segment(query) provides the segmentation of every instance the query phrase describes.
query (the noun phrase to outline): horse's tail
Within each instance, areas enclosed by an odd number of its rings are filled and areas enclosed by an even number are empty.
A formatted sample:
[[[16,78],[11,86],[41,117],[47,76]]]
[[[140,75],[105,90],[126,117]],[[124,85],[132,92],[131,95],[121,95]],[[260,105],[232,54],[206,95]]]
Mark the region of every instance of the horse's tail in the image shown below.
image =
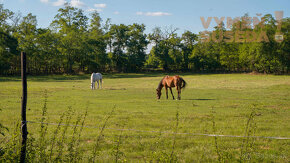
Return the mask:
[[[181,88],[185,88],[187,84],[184,79],[180,77],[180,79],[182,83],[182,84]]]

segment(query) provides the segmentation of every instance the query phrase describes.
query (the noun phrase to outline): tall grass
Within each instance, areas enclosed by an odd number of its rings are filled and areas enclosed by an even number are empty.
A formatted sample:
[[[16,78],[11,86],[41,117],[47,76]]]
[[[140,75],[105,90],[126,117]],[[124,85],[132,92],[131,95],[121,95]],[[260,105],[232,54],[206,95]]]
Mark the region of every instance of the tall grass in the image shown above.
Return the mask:
[[[90,158],[90,162],[95,162],[96,156],[98,156],[98,152],[100,149],[100,145],[101,141],[104,136],[103,133],[105,129],[110,118],[112,117],[115,110],[115,106],[116,108],[115,104],[113,108],[107,117],[106,118],[101,128],[100,132],[94,145],[92,153]]]
[[[74,112],[71,107],[60,116],[58,122],[57,126],[53,132],[51,133],[48,132],[47,113],[47,90],[44,93],[44,103],[42,109],[42,113],[39,122],[38,138],[36,140],[34,133],[29,133],[28,136],[26,155],[26,162],[75,162],[80,160],[80,153],[79,148],[81,135],[85,122],[87,111],[82,116],[81,114],[77,117],[73,127],[72,131],[69,130],[71,120],[73,119]],[[18,162],[21,144],[20,145],[21,136],[19,128],[20,128],[20,123],[16,123],[15,128],[10,135],[12,136],[8,139],[1,140],[0,153],[0,162]],[[52,137],[48,136],[52,134]],[[78,124],[81,123],[81,125]],[[69,136],[72,135],[72,137]]]
[[[219,145],[218,140],[218,139],[215,135],[214,138],[214,145],[215,151],[218,157],[218,161],[221,162],[223,160]],[[215,115],[216,111],[215,113],[214,108],[213,106],[211,111],[212,117],[212,126],[213,134],[217,134],[216,128]]]
[[[87,105],[86,111],[81,122],[81,126],[78,132],[77,139],[75,142],[75,148],[73,152],[72,150],[72,154],[70,156],[70,161],[73,161],[73,159],[76,161],[80,161],[81,159],[81,154],[80,150],[78,150],[80,145],[81,137],[85,122],[86,118],[88,114],[88,108],[89,102]],[[70,147],[73,149],[73,146]]]
[[[94,143],[92,151],[89,156],[82,152],[82,149],[87,147],[81,147],[81,140],[83,129],[85,126],[85,121],[88,114],[88,109],[83,114],[77,114],[70,106],[64,113],[60,115],[56,128],[50,133],[48,129],[47,104],[47,90],[44,93],[44,99],[38,133],[38,137],[32,133],[29,133],[27,148],[27,153],[26,162],[97,162],[102,161],[102,155],[99,154],[103,150],[101,144],[104,138],[104,132],[110,120],[114,115],[115,107],[108,114],[99,130],[99,134]],[[257,148],[255,143],[257,138],[253,137],[257,129],[257,125],[254,118],[258,115],[256,106],[254,106],[247,118],[244,131],[244,138],[236,138],[241,140],[239,151],[239,155],[237,158],[237,152],[226,145],[224,140],[215,136],[213,138],[213,148],[217,156],[215,161],[222,162],[258,162],[263,161],[263,159],[255,157],[255,152]],[[15,128],[12,132],[9,140],[2,140],[0,145],[0,162],[19,162],[20,145],[20,123],[16,123]],[[178,130],[180,123],[180,116],[179,109],[177,109],[174,122],[173,132],[172,143],[171,148],[168,148],[170,152],[158,151],[154,151],[150,161],[153,162],[177,162],[180,160],[177,156],[176,146],[178,139]],[[115,136],[113,143],[110,161],[119,162],[126,162],[127,160],[124,149],[122,146],[125,145],[125,136],[123,136],[124,128],[127,122],[125,122],[119,126],[121,127],[119,134]],[[211,112],[212,130],[213,134],[219,134],[215,117],[216,112],[213,106]],[[157,144],[153,143],[151,147],[160,148]],[[158,141],[169,141],[167,140],[161,140],[161,131],[160,133]],[[169,139],[166,137],[162,139]],[[88,102],[87,109],[89,104]]]
[[[121,126],[122,130],[121,128],[119,135],[116,136],[112,152],[112,154],[114,158],[114,162],[118,163],[117,162],[119,161],[126,162],[126,159],[122,160],[120,159],[125,156],[124,152],[120,151],[122,150],[120,149],[122,144],[124,140],[122,138],[124,137],[122,137],[124,126],[125,128],[125,123],[122,125]]]
[[[179,123],[179,113],[177,110],[176,115],[175,119],[176,121],[176,122],[174,130],[174,134],[172,148],[170,156],[170,162],[177,162],[177,158],[174,152],[175,152],[176,140],[178,131]]]
[[[247,121],[244,133],[245,139],[244,137],[241,146],[240,157],[240,161],[251,161],[253,157],[254,156],[252,156],[255,151],[255,142],[256,138],[254,137],[253,137],[256,131],[257,127],[257,126],[254,120],[255,120],[255,116],[257,116],[256,110],[256,106],[254,105],[250,114]]]
[[[52,139],[51,140],[50,142],[51,146],[50,144],[49,155],[49,160],[53,160],[52,159],[54,153],[54,149],[56,145],[57,137],[58,133],[60,132],[61,126],[62,123],[65,115],[64,113],[60,116],[59,121],[59,122],[56,129],[54,130]]]
[[[5,136],[5,133],[9,131],[7,127],[6,127],[0,123],[0,135]],[[4,153],[4,151],[3,147],[0,146],[0,155],[1,157]],[[3,144],[5,141],[4,137],[3,139],[0,139],[0,144]],[[0,107],[0,111],[1,113],[1,109]]]
[[[48,98],[47,94],[47,90],[45,90],[44,93],[44,104],[42,110],[42,115],[40,121],[41,122],[40,127],[39,134],[38,147],[39,149],[37,150],[38,154],[38,160],[41,162],[46,162],[48,161],[46,155],[46,143],[47,137],[46,139],[47,133],[48,125],[44,123],[46,121],[47,117],[47,98]]]
[[[9,129],[0,123],[0,135],[5,136],[5,132],[9,131],[7,130]],[[0,107],[0,113],[2,111]]]
[[[255,150],[255,140],[257,139],[254,135],[257,128],[257,126],[254,120],[255,116],[257,115],[255,105],[254,106],[251,112],[247,118],[247,121],[246,126],[244,132],[244,137],[242,138],[242,142],[240,146],[240,154],[238,158],[238,160],[235,155],[235,151],[230,149],[230,147],[224,147],[227,146],[223,144],[224,142],[219,140],[223,139],[216,136],[214,136],[214,147],[217,157],[218,162],[237,161],[239,162],[252,161]],[[212,107],[211,113],[213,134],[218,134],[217,132],[217,128],[215,120],[215,114],[214,107]],[[257,161],[259,160],[254,160]]]
[[[20,120],[13,124],[16,126],[10,135],[9,139],[2,142],[0,142],[5,144],[6,145],[1,144],[1,149],[2,147],[1,154],[2,154],[0,158],[0,162],[19,162],[20,146],[21,148],[20,141],[20,124]]]
[[[90,162],[95,144],[98,144],[96,149],[95,162],[107,162],[116,160],[111,152],[117,144],[120,132],[111,128],[121,128],[117,125],[125,116],[132,117],[127,126],[129,130],[123,130],[119,151],[126,155],[118,157],[120,162],[125,159],[129,162],[147,161],[156,162],[169,162],[171,158],[172,148],[175,140],[173,156],[177,156],[179,162],[219,162],[241,162],[289,162],[289,140],[281,140],[247,137],[206,137],[198,134],[238,135],[243,136],[252,135],[289,137],[288,130],[289,126],[287,122],[289,113],[289,76],[283,76],[234,74],[222,75],[186,75],[188,83],[192,83],[187,90],[182,93],[183,101],[164,100],[156,101],[153,88],[163,75],[150,76],[142,75],[131,76],[121,74],[122,78],[107,78],[105,89],[93,91],[87,91],[88,79],[74,81],[68,80],[60,81],[51,76],[40,78],[51,81],[45,83],[45,88],[49,93],[47,101],[47,111],[42,114],[41,109],[44,105],[43,92],[44,85],[43,81],[31,78],[30,98],[28,102],[28,120],[43,121],[42,125],[35,123],[28,123],[28,157],[31,162],[53,162],[58,156],[58,151],[67,116],[64,112],[70,105],[75,112],[72,116],[63,144],[62,154],[58,162]],[[0,82],[0,122],[10,130],[3,129],[5,136],[0,135],[0,162],[18,162],[19,152],[18,146],[20,138],[20,132],[18,124],[19,119],[13,118],[19,115],[19,99],[21,95],[19,82],[11,80]],[[175,134],[176,120],[176,104],[180,104],[178,133],[196,133],[198,135],[186,134]],[[251,112],[251,103],[259,103],[260,110],[254,109],[256,113],[247,125]],[[112,109],[112,103],[118,104],[118,111],[105,123],[107,117]],[[91,103],[85,119],[86,101]],[[84,125],[97,124],[97,127],[86,126],[82,128],[82,122],[85,117]],[[215,106],[212,118],[210,111],[211,106]],[[74,127],[76,123],[80,127]]]

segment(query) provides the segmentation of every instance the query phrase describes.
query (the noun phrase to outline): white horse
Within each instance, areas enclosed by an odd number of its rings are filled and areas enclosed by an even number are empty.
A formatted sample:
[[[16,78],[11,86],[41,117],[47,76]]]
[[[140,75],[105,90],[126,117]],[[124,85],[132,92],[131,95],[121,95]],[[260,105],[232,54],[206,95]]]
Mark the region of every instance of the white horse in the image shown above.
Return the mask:
[[[102,77],[101,73],[94,73],[94,71],[91,75],[91,88],[92,90],[95,89],[95,82],[97,81],[98,86],[97,89],[99,89],[99,80],[101,84],[101,89],[102,87]]]

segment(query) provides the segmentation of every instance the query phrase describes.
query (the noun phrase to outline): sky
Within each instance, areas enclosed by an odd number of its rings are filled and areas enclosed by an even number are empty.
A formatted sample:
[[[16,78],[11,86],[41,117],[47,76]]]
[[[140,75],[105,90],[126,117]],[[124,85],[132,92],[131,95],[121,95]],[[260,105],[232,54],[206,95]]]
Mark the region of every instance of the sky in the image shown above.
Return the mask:
[[[200,17],[204,17],[205,21],[210,17],[216,17],[218,18],[225,17],[225,23],[228,16],[229,17],[233,18],[242,16],[247,13],[248,13],[250,17],[256,17],[261,18],[258,15],[272,14],[274,16],[276,11],[284,11],[283,17],[290,17],[290,0],[0,0],[0,3],[4,4],[4,7],[14,12],[21,12],[23,17],[29,13],[37,16],[38,26],[44,28],[49,26],[60,7],[61,9],[66,1],[73,6],[82,9],[88,17],[92,11],[98,11],[104,23],[108,17],[113,24],[125,24],[142,23],[146,25],[146,33],[151,32],[154,27],[169,28],[178,28],[177,34],[181,34],[187,30],[197,33],[205,30]],[[217,25],[213,18],[209,26],[210,29]]]

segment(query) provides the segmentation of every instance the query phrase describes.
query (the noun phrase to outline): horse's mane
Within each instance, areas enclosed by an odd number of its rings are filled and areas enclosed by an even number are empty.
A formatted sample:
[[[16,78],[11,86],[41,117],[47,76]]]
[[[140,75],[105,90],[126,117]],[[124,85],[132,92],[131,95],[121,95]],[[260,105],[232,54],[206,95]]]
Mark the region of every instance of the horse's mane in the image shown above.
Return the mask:
[[[163,86],[162,81],[163,83],[163,79],[166,77],[162,78],[158,85],[157,89],[160,90]]]

